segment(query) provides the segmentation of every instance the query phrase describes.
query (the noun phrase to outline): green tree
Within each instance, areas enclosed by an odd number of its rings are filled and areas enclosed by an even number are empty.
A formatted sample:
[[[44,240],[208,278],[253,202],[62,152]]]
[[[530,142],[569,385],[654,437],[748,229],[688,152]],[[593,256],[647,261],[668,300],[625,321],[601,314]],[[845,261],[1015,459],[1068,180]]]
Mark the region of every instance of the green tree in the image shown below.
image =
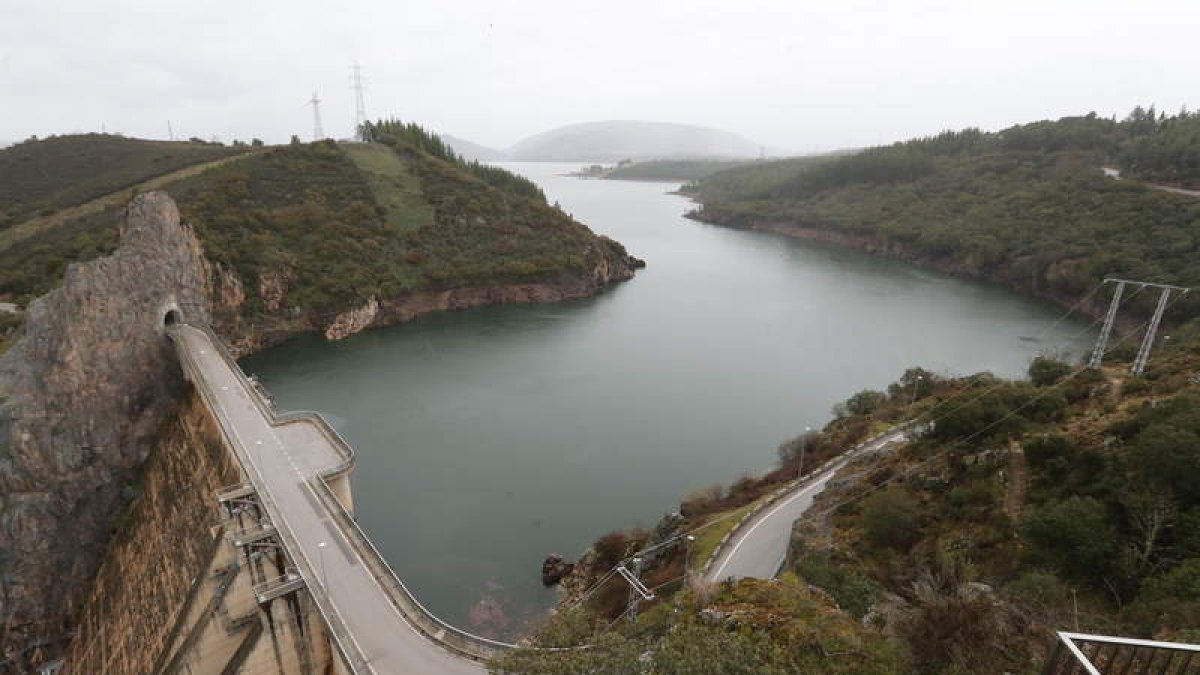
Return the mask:
[[[1119,547],[1118,534],[1110,522],[1104,504],[1091,497],[1073,497],[1043,505],[1033,511],[1025,524],[1024,533],[1038,559],[1053,565],[1071,579],[1093,581],[1102,577],[1109,568]]]

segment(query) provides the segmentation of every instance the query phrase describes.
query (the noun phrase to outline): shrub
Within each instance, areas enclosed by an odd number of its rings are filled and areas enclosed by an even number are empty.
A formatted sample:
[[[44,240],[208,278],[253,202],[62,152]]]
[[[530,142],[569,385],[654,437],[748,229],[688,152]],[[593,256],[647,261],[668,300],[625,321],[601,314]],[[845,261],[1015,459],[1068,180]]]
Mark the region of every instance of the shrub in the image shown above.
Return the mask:
[[[873,494],[863,502],[861,520],[867,540],[873,545],[901,550],[906,550],[918,539],[921,514],[920,504],[906,488],[893,486]]]
[[[797,575],[807,582],[824,590],[830,594],[840,607],[856,619],[861,619],[869,610],[879,591],[879,586],[867,576],[857,570],[853,570],[833,564],[828,556],[810,553],[802,556],[796,561],[793,567]]]
[[[1079,580],[1094,580],[1102,576],[1109,567],[1118,549],[1117,533],[1109,522],[1104,505],[1094,498],[1074,496],[1044,505],[1032,512],[1025,525],[1025,535],[1032,546],[1035,557],[1058,568],[1068,577]]]
[[[1071,373],[1072,367],[1063,361],[1043,356],[1037,356],[1031,362],[1028,369],[1028,374],[1033,384],[1039,387],[1050,386],[1056,384],[1064,377]]]

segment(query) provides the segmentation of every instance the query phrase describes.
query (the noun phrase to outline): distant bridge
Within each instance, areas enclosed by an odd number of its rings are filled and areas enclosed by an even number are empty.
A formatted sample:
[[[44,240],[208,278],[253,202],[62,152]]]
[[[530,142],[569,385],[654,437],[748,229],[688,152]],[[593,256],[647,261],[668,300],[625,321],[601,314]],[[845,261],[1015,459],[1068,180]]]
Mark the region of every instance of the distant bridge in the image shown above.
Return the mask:
[[[353,519],[348,475],[353,466],[353,450],[317,413],[276,414],[209,328],[184,323],[175,309],[164,316],[165,331],[174,343],[184,370],[217,422],[227,445],[241,464],[246,482],[221,491],[216,497],[227,513],[241,515],[248,506],[263,517],[229,538],[249,560],[256,547],[268,541],[283,550],[293,571],[254,585],[254,596],[263,604],[305,588],[317,606],[345,672],[360,675],[394,673],[417,675],[478,675],[487,671],[481,662],[513,645],[476,636],[448,625],[421,606],[388,565]]]

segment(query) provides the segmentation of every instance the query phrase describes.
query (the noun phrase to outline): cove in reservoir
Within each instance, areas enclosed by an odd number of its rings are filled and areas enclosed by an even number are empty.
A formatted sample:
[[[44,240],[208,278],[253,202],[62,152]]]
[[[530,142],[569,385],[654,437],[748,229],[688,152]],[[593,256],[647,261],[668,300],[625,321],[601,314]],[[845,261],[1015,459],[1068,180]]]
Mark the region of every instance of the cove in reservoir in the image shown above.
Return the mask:
[[[553,201],[598,232],[611,236],[649,264],[635,279],[592,299],[552,305],[494,307],[430,316],[335,343],[305,336],[245,359],[242,366],[262,380],[283,409],[312,409],[323,413],[359,453],[353,483],[358,520],[398,574],[429,609],[453,624],[491,636],[513,637],[553,603],[556,592],[540,586],[540,561],[554,551],[571,559],[606,531],[636,525],[651,526],[689,491],[771,468],[779,442],[829,420],[831,405],[864,388],[882,388],[913,364],[955,375],[985,370],[1018,377],[1036,353],[1081,353],[1095,336],[1088,320],[1056,321],[1062,310],[988,285],[960,280],[830,245],[703,225],[681,217],[693,205],[664,184],[564,178],[578,165],[517,163],[504,165],[538,182]]]

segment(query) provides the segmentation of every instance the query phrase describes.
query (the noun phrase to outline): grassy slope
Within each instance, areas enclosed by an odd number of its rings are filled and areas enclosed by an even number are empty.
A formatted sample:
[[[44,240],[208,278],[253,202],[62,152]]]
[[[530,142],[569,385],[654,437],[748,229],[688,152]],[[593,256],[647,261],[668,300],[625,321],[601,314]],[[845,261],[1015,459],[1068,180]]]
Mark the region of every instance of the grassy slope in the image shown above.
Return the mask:
[[[44,215],[131,187],[152,177],[169,173],[185,167],[245,152],[246,148],[234,148],[213,144],[141,140],[112,135],[89,134],[72,136],[60,136],[17,144],[0,153],[0,230],[38,215]]]
[[[362,172],[378,204],[385,209],[384,218],[388,225],[403,230],[414,230],[434,222],[434,211],[422,193],[420,180],[398,155],[385,146],[377,144],[353,143],[342,145],[343,149]]]

